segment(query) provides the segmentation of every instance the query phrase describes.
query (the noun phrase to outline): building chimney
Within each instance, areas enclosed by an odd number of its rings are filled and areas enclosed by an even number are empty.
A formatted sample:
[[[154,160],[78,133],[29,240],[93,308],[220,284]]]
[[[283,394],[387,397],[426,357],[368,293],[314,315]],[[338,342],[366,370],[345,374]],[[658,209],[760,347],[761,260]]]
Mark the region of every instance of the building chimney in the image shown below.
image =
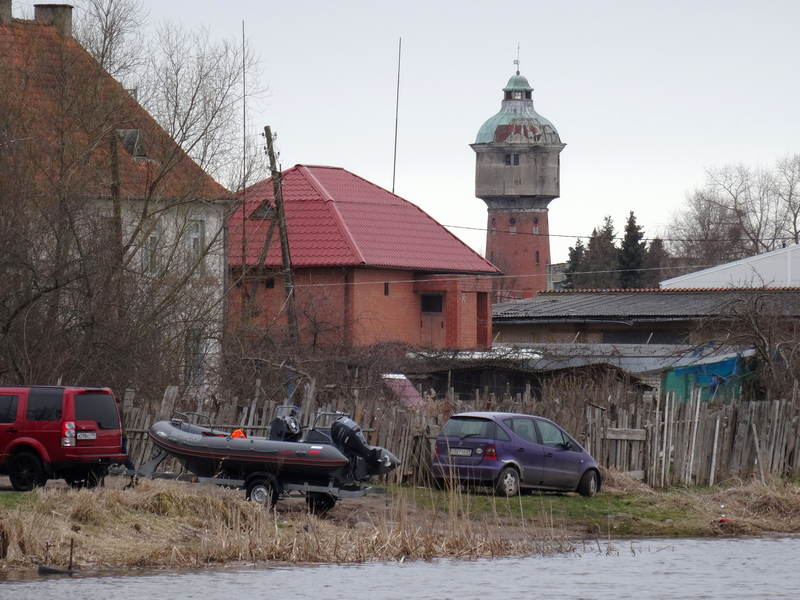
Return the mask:
[[[0,26],[10,24],[12,19],[12,0],[0,0]]]
[[[72,12],[73,6],[65,4],[34,4],[34,16],[35,20],[52,25],[65,37],[72,37]]]

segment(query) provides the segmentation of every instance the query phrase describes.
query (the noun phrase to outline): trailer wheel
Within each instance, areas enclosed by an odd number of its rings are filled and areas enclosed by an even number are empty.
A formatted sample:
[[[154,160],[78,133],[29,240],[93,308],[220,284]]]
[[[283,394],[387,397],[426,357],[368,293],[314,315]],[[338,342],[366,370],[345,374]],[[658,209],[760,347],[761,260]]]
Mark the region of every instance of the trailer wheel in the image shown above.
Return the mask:
[[[308,492],[306,495],[306,502],[310,513],[317,515],[322,515],[326,513],[335,506],[337,499],[333,496],[331,494],[318,492]]]
[[[251,479],[247,484],[246,497],[249,500],[262,505],[268,510],[272,510],[278,501],[279,495],[277,484],[273,478],[268,476],[258,476]]]

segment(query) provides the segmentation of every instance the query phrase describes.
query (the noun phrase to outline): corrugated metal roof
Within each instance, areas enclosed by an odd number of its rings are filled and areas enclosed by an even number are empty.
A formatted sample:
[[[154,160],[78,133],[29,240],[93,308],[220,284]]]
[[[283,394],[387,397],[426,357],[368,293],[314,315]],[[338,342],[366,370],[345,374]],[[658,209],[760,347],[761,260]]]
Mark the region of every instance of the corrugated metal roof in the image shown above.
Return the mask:
[[[743,346],[718,345],[711,343],[700,346],[644,344],[532,344],[528,346],[540,353],[541,357],[530,361],[527,366],[536,371],[548,371],[602,364],[616,367],[628,373],[639,375],[658,372],[673,368],[715,363],[738,356],[751,356],[754,352],[751,347]]]
[[[497,269],[415,205],[344,169],[335,167],[297,165],[283,173],[283,194],[292,263],[298,267],[329,266],[364,266],[398,268],[435,272],[478,273],[499,273]],[[258,265],[271,220],[248,216],[245,227],[247,265]],[[242,212],[240,208],[233,211],[229,224],[229,259],[231,265],[240,265],[242,261]],[[274,200],[272,179],[267,179],[247,189],[245,213],[249,215],[265,202],[271,204]],[[277,267],[281,262],[277,228],[262,264]]]
[[[639,318],[650,319],[700,318],[718,315],[728,305],[748,294],[774,295],[779,293],[782,298],[791,297],[793,306],[797,308],[800,297],[800,288],[740,289],[723,288],[719,289],[658,289],[636,290],[584,290],[543,292],[533,298],[494,304],[493,309],[493,319],[498,322],[520,320],[596,320],[609,319],[626,320]]]
[[[449,353],[430,351],[408,354],[412,358],[434,364],[438,358],[447,361],[447,368],[484,368],[493,367],[517,369],[533,372],[544,372],[598,365],[608,365],[637,376],[657,373],[673,368],[711,364],[739,356],[751,356],[755,351],[747,346],[722,345],[711,342],[699,346],[664,344],[608,344],[564,343],[494,344],[489,352],[471,352]]]

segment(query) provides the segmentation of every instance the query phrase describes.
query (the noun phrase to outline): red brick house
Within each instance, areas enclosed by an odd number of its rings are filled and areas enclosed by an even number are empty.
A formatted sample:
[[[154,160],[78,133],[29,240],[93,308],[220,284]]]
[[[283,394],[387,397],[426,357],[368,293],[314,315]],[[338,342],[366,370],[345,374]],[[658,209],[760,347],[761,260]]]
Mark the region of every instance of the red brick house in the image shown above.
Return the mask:
[[[498,269],[467,246],[415,205],[341,168],[298,165],[282,173],[282,186],[290,251],[296,289],[296,303],[301,342],[313,344],[367,345],[391,341],[426,347],[464,349],[487,347],[491,344],[491,275],[499,274]],[[274,220],[272,179],[268,179],[246,189],[244,204],[229,218],[228,255],[233,283],[229,297],[229,325],[234,329],[279,333],[286,324],[285,304],[278,230]]]

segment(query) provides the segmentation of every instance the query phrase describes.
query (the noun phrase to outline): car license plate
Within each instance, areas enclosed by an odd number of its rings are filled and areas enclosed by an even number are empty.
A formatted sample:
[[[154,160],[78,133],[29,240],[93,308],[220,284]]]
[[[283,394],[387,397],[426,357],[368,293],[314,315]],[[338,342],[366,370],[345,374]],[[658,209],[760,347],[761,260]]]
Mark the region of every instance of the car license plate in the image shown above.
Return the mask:
[[[96,432],[78,432],[77,435],[77,439],[80,440],[95,440],[97,436]]]
[[[472,449],[466,448],[450,448],[449,454],[455,456],[472,456]]]

